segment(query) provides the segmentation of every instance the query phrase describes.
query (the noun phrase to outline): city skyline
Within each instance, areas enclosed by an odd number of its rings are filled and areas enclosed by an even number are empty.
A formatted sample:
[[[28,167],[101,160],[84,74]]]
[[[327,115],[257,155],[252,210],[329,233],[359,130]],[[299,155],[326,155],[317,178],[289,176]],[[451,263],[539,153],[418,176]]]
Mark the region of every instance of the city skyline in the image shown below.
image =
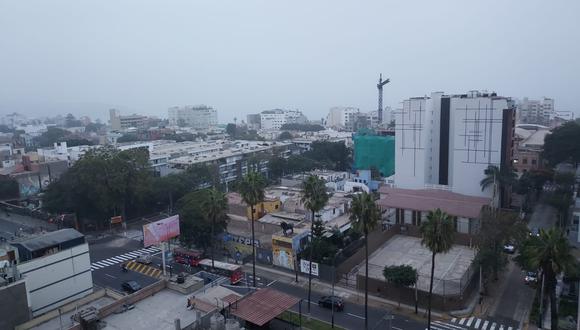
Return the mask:
[[[118,108],[124,113],[137,113],[163,117],[170,106],[206,103],[219,111],[218,121],[223,124],[266,109],[283,108],[301,110],[310,119],[321,119],[332,106],[353,106],[365,111],[375,110],[377,102],[376,82],[380,73],[392,80],[385,88],[384,105],[397,109],[405,98],[442,90],[452,93],[464,93],[470,90],[490,90],[504,96],[538,99],[544,96],[554,98],[556,110],[579,112],[573,92],[580,87],[579,78],[573,74],[580,71],[580,47],[569,40],[580,40],[579,22],[574,17],[580,8],[580,4],[572,1],[554,3],[532,2],[498,2],[462,6],[460,2],[443,5],[424,2],[419,4],[371,2],[364,5],[334,2],[285,4],[252,2],[217,4],[177,4],[161,7],[148,3],[127,2],[120,4],[81,4],[70,1],[38,3],[2,2],[0,14],[1,70],[0,113],[16,111],[35,116],[57,111],[106,119],[109,108]]]

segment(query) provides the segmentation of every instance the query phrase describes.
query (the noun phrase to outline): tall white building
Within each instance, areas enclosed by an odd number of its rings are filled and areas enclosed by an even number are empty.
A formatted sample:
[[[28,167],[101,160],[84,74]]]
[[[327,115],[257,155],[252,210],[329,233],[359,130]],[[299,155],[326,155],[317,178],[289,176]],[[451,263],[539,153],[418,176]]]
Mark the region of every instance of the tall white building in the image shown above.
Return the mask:
[[[325,126],[331,128],[340,129],[344,129],[348,127],[352,127],[352,122],[356,114],[360,113],[360,109],[353,107],[332,107],[329,112],[326,118]]]
[[[550,119],[554,116],[555,112],[554,103],[554,99],[544,97],[542,100],[529,100],[527,97],[520,101],[517,105],[519,120],[522,123],[530,124],[549,125]]]
[[[218,122],[217,119],[217,112],[214,108],[204,105],[197,105],[195,106],[172,107],[168,109],[168,117],[170,125],[177,126],[191,127],[195,129],[205,130],[216,126]]]
[[[261,129],[266,130],[280,129],[284,124],[299,123],[307,123],[307,118],[303,115],[301,111],[295,110],[291,110],[274,109],[260,112],[260,121]]]
[[[513,154],[512,147],[515,119],[515,104],[510,98],[498,96],[494,93],[472,91],[467,94],[457,95],[445,95],[441,92],[432,93],[430,97],[419,97],[407,99],[403,103],[403,108],[395,112],[395,146],[395,183],[398,188],[414,189],[437,188],[447,189],[460,194],[472,196],[491,197],[493,191],[491,187],[482,192],[480,182],[484,177],[484,170],[490,165],[501,167],[511,165]]]

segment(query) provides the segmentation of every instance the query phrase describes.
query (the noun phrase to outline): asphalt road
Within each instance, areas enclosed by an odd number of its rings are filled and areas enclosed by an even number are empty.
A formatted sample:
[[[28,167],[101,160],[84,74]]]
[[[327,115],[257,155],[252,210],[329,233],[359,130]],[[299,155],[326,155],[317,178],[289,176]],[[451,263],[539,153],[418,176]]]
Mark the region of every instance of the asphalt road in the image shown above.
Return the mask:
[[[513,264],[509,266],[509,272],[506,278],[505,288],[498,303],[492,312],[492,316],[499,319],[508,320],[512,320],[518,323],[529,316],[530,311],[535,293],[535,289],[525,285],[523,280],[525,275],[523,271],[517,265]],[[529,229],[547,229],[553,227],[556,223],[557,219],[556,215],[556,211],[553,207],[543,204],[537,204],[528,224]]]
[[[132,271],[123,272],[119,264],[115,264],[110,266],[95,270],[92,272],[94,284],[103,287],[107,287],[118,291],[122,291],[121,286],[122,283],[129,280],[134,280],[144,287],[158,281],[157,278],[147,276],[141,273]],[[142,248],[141,242],[121,237],[110,236],[91,242],[89,246],[89,252],[91,263],[96,262],[137,250]]]
[[[335,311],[335,324],[343,328],[350,329],[360,329],[364,328],[364,305],[361,305],[345,301],[345,309],[341,312]],[[271,287],[304,300],[300,304],[292,307],[292,311],[299,312],[301,306],[303,318],[308,315],[307,306],[307,297],[308,293],[306,289],[258,275],[259,281],[259,287]],[[370,307],[368,308],[369,317],[369,329],[389,329],[389,320],[382,319],[391,315],[392,311]],[[332,311],[327,308],[318,307],[318,300],[324,295],[328,295],[331,293],[321,293],[313,291],[312,293],[310,314],[312,317],[326,321],[330,323],[332,318]],[[414,320],[395,314],[393,319],[390,320],[392,329],[397,330],[423,330],[426,328],[425,323],[420,323]],[[247,293],[247,288],[242,285],[238,286],[233,286],[225,285],[229,288],[241,293]]]

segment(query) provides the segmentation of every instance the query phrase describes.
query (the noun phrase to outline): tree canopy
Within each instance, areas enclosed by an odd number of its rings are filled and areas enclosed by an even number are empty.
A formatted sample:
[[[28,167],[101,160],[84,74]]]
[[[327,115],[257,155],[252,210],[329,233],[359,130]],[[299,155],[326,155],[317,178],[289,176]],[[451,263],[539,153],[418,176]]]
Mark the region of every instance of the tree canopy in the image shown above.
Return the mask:
[[[313,160],[321,164],[323,168],[340,171],[345,171],[349,169],[352,162],[351,159],[351,150],[342,142],[315,141],[311,145],[311,149],[303,154],[303,157]]]
[[[286,123],[288,124],[284,124],[281,126],[281,130],[300,131],[309,132],[320,131],[324,130],[324,127],[320,125],[316,124],[309,124],[303,123],[305,124],[297,123]]]
[[[179,211],[181,228],[180,241],[188,247],[196,246],[205,250],[211,245],[213,237],[212,234],[212,221],[215,220],[213,231],[214,235],[221,234],[227,227],[227,216],[225,212],[215,212],[210,220],[207,213],[207,207],[213,203],[209,200],[210,196],[207,190],[197,190],[199,191],[190,192],[178,201],[178,207]]]
[[[570,161],[574,163],[580,163],[580,142],[580,124],[576,121],[570,121],[555,129],[545,137],[543,157],[553,166],[565,161]]]
[[[287,131],[283,131],[278,137],[278,140],[289,140],[293,138],[292,134]]]

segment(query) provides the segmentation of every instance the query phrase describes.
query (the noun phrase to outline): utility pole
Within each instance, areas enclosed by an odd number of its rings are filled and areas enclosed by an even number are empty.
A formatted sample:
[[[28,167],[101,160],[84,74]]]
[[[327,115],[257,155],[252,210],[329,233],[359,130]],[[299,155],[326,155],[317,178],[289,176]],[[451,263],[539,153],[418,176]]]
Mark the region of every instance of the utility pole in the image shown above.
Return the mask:
[[[390,82],[390,79],[382,80],[382,72],[380,75],[379,81],[377,85],[378,93],[378,117],[379,125],[382,124],[383,120],[383,86]]]

